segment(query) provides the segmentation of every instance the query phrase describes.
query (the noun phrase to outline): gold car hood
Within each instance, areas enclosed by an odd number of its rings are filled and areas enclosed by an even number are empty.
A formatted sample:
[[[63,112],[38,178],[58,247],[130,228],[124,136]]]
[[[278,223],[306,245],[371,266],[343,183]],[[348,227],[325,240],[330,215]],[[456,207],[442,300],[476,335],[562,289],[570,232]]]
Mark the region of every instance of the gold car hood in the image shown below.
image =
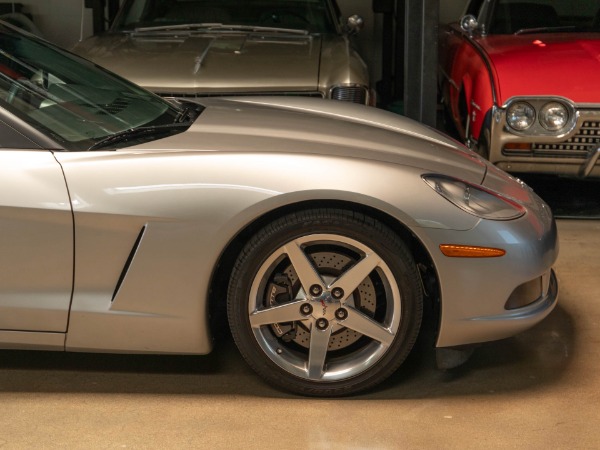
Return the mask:
[[[109,34],[87,40],[77,45],[73,51],[151,91],[167,95],[185,94],[190,95],[199,94],[204,95],[249,92],[317,92],[320,54],[322,39],[319,35],[292,33],[251,33],[245,32],[209,33],[185,33],[181,36],[171,33],[149,33]]]
[[[366,159],[421,168],[426,173],[450,174],[474,183],[481,183],[486,173],[487,163],[467,148],[437,131],[407,118],[375,108],[338,101],[293,97],[238,97],[234,98],[204,98],[196,101],[206,107],[187,132],[140,145],[144,150],[175,151],[197,151],[310,153],[323,155]]]

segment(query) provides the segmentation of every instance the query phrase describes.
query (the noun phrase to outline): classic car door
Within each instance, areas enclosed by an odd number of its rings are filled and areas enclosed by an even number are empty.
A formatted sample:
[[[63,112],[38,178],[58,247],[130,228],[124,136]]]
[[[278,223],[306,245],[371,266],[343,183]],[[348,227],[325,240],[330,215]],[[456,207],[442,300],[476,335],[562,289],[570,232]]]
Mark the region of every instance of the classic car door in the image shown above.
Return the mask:
[[[0,121],[0,330],[66,332],[73,278],[73,222],[69,198],[61,168],[51,151],[7,148],[15,132]]]

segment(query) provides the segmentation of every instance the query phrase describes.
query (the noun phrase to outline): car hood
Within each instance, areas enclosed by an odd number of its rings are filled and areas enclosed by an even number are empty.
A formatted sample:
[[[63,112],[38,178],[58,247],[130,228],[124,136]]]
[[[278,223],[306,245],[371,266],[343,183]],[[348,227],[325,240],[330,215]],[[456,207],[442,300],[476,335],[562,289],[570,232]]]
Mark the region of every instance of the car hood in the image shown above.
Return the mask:
[[[304,153],[366,159],[421,168],[424,172],[448,174],[475,183],[481,183],[486,173],[486,162],[461,144],[430,128],[409,119],[384,111],[364,106],[333,101],[304,98],[259,97],[241,97],[237,98],[207,98],[199,100],[206,108],[187,132],[138,146],[146,150],[175,151],[271,152]]]
[[[597,75],[600,70],[600,33],[546,33],[544,34],[500,35],[481,38],[479,42],[490,57],[495,73],[498,90],[498,104],[504,104],[510,97],[524,95],[550,95],[566,97],[576,103],[600,103],[600,86],[597,81]]]
[[[201,94],[243,92],[271,92],[294,91],[317,92],[320,54],[323,39],[318,35],[276,33],[266,34],[235,32],[223,33],[192,33],[186,36],[145,32],[143,33],[109,34],[88,39],[74,47],[74,52],[152,91],[163,94]]]

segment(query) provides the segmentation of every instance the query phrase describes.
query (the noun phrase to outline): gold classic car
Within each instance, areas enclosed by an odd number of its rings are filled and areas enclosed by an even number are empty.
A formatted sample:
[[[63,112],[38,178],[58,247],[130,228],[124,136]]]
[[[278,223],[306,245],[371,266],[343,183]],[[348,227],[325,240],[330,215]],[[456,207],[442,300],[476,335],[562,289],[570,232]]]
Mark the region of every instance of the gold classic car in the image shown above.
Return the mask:
[[[360,17],[352,15],[343,26],[339,8],[334,0],[246,0],[242,2],[230,0],[125,0],[111,28],[107,33],[87,39],[75,46],[75,52],[160,95],[167,97],[191,97],[221,95],[295,95],[319,97],[372,105],[375,100],[369,89],[368,68],[352,45],[351,38],[363,26]]]

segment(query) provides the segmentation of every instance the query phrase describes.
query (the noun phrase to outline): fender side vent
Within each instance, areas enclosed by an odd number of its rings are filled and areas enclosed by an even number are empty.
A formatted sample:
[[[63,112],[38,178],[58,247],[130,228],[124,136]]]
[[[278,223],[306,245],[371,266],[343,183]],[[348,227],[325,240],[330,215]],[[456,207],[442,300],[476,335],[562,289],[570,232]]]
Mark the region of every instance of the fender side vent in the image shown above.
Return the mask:
[[[112,296],[111,302],[113,302],[129,270],[131,264],[136,253],[138,249],[147,226],[143,226],[131,250],[127,260],[124,266],[119,278]]]

